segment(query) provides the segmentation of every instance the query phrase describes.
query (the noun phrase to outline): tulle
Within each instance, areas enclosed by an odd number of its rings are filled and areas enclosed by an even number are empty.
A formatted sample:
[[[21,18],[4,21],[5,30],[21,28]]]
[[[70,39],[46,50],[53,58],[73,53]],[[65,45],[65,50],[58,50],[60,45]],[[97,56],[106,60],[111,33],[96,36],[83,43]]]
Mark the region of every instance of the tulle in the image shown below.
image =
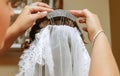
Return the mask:
[[[64,25],[57,26],[49,25],[47,27],[43,28],[40,32],[36,34],[35,39],[31,44],[29,48],[25,50],[21,57],[20,57],[21,59],[19,63],[19,71],[17,75],[15,76],[88,76],[90,64],[90,57],[82,40],[80,35],[81,33],[75,28]]]

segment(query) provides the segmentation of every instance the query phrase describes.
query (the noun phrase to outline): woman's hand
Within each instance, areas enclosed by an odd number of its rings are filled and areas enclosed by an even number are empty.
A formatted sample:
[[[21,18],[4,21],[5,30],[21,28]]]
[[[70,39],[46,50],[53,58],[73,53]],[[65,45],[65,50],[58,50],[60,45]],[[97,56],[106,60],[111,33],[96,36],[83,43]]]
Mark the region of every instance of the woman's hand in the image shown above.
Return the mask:
[[[88,36],[90,41],[93,41],[93,38],[96,33],[100,30],[102,30],[101,24],[97,15],[90,12],[89,10],[86,9],[82,10],[71,10],[70,12],[75,16],[81,19],[79,21],[80,23],[84,23],[88,26],[86,27],[84,27],[83,30],[88,32]]]
[[[33,4],[29,6],[30,5],[25,6],[25,7],[22,11],[21,13],[16,20],[7,30],[5,38],[5,42],[3,48],[0,49],[0,51],[3,52],[10,48],[14,41],[21,35],[30,27],[34,25],[33,24],[37,19],[42,18],[47,15],[47,12],[49,12],[53,11],[47,4],[39,2],[35,2],[37,3],[33,3]],[[0,53],[0,55],[1,54],[3,53]]]
[[[25,6],[25,7],[22,11],[21,13],[16,20],[13,25],[15,25],[13,26],[17,28],[15,29],[21,33],[24,33],[28,28],[32,26],[37,19],[45,17],[47,15],[47,11],[48,12],[54,11],[46,4],[41,2],[35,2],[37,3],[32,3],[34,4],[30,5]]]

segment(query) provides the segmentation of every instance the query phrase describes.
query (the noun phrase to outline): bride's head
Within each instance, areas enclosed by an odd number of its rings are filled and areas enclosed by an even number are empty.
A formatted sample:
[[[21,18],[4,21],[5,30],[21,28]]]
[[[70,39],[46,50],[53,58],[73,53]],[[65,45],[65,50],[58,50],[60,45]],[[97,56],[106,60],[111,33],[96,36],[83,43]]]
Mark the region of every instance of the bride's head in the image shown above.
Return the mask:
[[[31,29],[30,33],[29,34],[29,41],[26,41],[23,45],[22,43],[22,48],[27,49],[30,45],[31,42],[34,41],[35,37],[35,34],[39,32],[40,32],[41,29],[46,27],[47,25],[58,26],[63,26],[61,25],[72,27],[76,27],[79,31],[80,32],[81,32],[77,24],[77,22],[70,19],[66,17],[64,17],[58,16],[60,17],[55,17],[51,19],[46,18],[48,17],[41,18],[43,19],[38,19],[35,24]],[[83,35],[81,34],[82,39],[83,39]]]

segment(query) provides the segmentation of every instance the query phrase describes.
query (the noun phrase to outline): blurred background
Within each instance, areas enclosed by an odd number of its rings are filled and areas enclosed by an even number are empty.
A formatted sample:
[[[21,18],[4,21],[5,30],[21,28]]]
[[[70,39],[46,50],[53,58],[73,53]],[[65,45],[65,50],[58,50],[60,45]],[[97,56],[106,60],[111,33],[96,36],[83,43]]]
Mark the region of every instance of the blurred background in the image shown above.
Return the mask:
[[[120,29],[119,31],[120,23],[120,8],[119,10],[120,4],[120,0],[12,0],[12,5],[14,8],[15,16],[12,17],[11,24],[15,21],[16,17],[18,16],[22,9],[26,4],[30,4],[34,2],[39,1],[45,2],[55,9],[61,9],[70,10],[72,9],[77,10],[86,9],[86,8],[95,13],[99,16],[100,19],[106,34],[108,38],[112,48],[113,52],[114,55],[120,70],[120,44],[119,46],[120,40]],[[25,33],[25,34],[19,37],[8,51],[1,57],[0,58],[0,76],[15,76],[15,75],[18,71],[18,66],[19,58],[23,51],[24,50],[20,49],[21,43],[23,43],[28,36],[28,32]],[[88,50],[91,55],[91,47],[89,43],[87,44],[86,45]],[[83,32],[85,37],[87,37],[87,34],[84,32]],[[84,25],[79,24],[80,28]],[[87,38],[86,40],[89,42]]]

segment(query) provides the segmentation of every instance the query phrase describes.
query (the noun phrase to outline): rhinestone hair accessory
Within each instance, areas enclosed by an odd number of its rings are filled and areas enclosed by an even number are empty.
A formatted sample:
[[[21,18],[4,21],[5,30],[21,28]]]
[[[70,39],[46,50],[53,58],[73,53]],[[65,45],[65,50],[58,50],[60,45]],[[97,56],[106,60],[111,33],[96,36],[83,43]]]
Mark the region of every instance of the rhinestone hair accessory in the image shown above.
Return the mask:
[[[65,10],[59,10],[61,9],[57,10],[53,10],[55,11],[49,13],[47,16],[47,18],[51,20],[56,17],[62,17],[60,18],[64,20],[65,17],[73,21],[76,21],[76,17],[72,15],[69,11]]]

